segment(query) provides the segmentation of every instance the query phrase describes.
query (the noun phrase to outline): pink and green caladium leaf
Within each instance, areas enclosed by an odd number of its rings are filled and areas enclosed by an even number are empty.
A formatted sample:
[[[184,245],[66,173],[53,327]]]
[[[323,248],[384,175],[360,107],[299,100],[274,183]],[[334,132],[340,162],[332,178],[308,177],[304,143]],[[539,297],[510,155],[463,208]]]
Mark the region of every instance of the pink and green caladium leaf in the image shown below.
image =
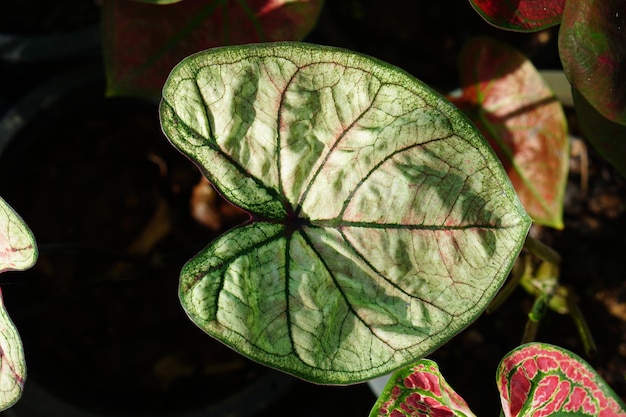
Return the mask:
[[[390,379],[370,413],[370,417],[469,417],[474,415],[465,402],[448,384],[440,373],[438,366],[435,362],[427,359],[423,359],[408,367],[397,371]]]
[[[504,0],[469,0],[476,11],[488,22],[497,27],[508,30],[527,32],[531,32],[536,31],[559,24],[562,16],[566,0],[520,0],[516,1]]]
[[[391,65],[344,50],[299,43],[276,43],[212,49],[186,58],[172,72],[165,85],[160,110],[162,128],[172,143],[195,162],[226,199],[251,213],[251,221],[216,239],[185,266],[181,274],[180,299],[190,318],[205,331],[253,359],[317,383],[355,383],[388,373],[437,348],[481,314],[507,275],[524,241],[530,222],[505,173],[482,136],[452,104],[420,82]]]
[[[482,37],[470,40],[464,47],[459,57],[459,68],[462,87],[461,95],[451,98],[454,104],[465,111],[487,138],[502,162],[524,206],[536,223],[562,229],[563,201],[569,166],[569,145],[566,120],[562,107],[530,61],[522,54],[504,43]]]
[[[626,125],[626,3],[622,0],[606,0],[602,1],[584,0],[568,0],[564,11],[563,20],[559,33],[559,50],[564,70],[570,82],[599,113],[611,121]]]
[[[322,8],[323,0],[188,0],[166,5],[147,4],[131,0],[103,0],[102,10],[104,59],[107,76],[107,95],[121,94],[154,97],[159,97],[163,84],[174,65],[187,56],[198,51],[219,46],[271,41],[300,40],[312,29]]]
[[[0,410],[4,410],[12,405],[20,398],[25,380],[26,368],[22,344],[18,332],[6,311],[0,294]],[[30,230],[24,222],[6,202],[0,198],[0,272],[27,269],[34,265],[37,257],[37,251],[34,238]]]
[[[498,367],[496,381],[500,392],[503,410],[506,417],[527,416],[554,416],[558,415],[577,416],[598,416],[603,417],[626,416],[624,405],[611,389],[592,367],[574,353],[559,347],[542,343],[530,343],[517,348],[507,354]]]

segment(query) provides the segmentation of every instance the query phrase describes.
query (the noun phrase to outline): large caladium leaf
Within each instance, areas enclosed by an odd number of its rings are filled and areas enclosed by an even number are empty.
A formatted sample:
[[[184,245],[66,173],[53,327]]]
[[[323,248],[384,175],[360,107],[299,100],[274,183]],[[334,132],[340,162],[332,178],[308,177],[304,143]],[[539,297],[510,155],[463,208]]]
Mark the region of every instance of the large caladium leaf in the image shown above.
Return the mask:
[[[22,344],[18,332],[7,313],[0,292],[0,410],[4,410],[12,405],[20,398],[25,380],[26,368]],[[34,265],[37,257],[37,251],[33,235],[25,223],[5,201],[0,198],[0,272],[27,269]]]
[[[103,43],[107,82],[107,95],[123,94],[153,97],[158,97],[169,72],[183,58],[198,51],[213,47],[267,41],[300,40],[312,29],[322,8],[323,0],[189,0],[158,5],[129,0],[104,0],[102,5]]]
[[[474,415],[465,402],[449,385],[442,376],[436,363],[427,359],[422,359],[413,365],[398,371],[392,376],[370,413],[370,417],[440,417],[444,416],[451,417],[469,417]]]
[[[510,352],[499,365],[496,379],[501,396],[502,406],[506,417],[566,415],[579,416],[626,416],[626,410],[623,403],[599,376],[592,367],[574,353],[556,346],[540,343],[530,343],[519,347]]]
[[[626,125],[626,5],[623,0],[568,0],[564,12],[562,25],[559,32],[559,50],[564,70],[570,82],[599,113],[611,121]]]
[[[535,222],[557,228],[562,228],[563,201],[569,166],[569,145],[566,119],[561,105],[533,65],[523,54],[503,43],[487,38],[479,37],[467,42],[460,54],[459,69],[462,86],[461,95],[450,98],[454,103],[466,112],[488,139],[502,162],[524,206]]]
[[[499,288],[523,244],[530,222],[501,166],[478,131],[448,101],[402,71],[381,62],[343,50],[296,43],[280,43],[215,49],[190,56],[174,69],[164,88],[160,111],[163,129],[173,144],[197,163],[225,198],[251,213],[251,221],[215,240],[182,269],[179,295],[190,318],[207,332],[255,360],[319,383],[350,383],[369,379],[399,368],[439,346],[475,319]]]
[[[488,22],[497,27],[508,30],[528,32],[537,31],[560,23],[566,0],[519,0],[515,1],[505,0],[469,0],[476,11]]]

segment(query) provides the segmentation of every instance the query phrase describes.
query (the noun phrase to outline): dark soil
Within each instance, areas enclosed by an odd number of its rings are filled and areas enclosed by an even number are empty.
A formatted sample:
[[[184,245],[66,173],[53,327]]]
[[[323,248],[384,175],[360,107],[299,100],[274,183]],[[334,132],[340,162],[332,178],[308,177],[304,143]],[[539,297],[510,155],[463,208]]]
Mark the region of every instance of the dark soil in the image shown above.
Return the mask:
[[[63,119],[60,109],[48,119],[58,125],[24,133],[42,139],[42,145],[13,150],[25,153],[28,164],[15,167],[0,166],[0,192],[33,228],[42,250],[37,267],[28,274],[10,274],[3,290],[10,313],[29,305],[29,309],[13,315],[23,336],[29,361],[29,375],[54,389],[66,383],[86,401],[98,399],[100,393],[120,399],[116,406],[166,408],[208,395],[223,396],[228,386],[223,378],[227,369],[239,370],[236,381],[246,380],[262,370],[213,342],[186,320],[175,295],[180,265],[218,233],[188,217],[192,192],[199,179],[197,171],[168,145],[160,132],[155,108],[115,99],[91,114],[97,100],[93,97],[93,105],[74,109],[74,119]],[[583,141],[573,141],[570,179],[567,186],[564,230],[534,227],[532,233],[562,254],[561,282],[574,288],[580,308],[589,323],[598,348],[594,356],[586,356],[572,319],[549,311],[542,322],[536,339],[568,348],[590,362],[621,397],[626,401],[626,286],[623,254],[626,250],[626,182]],[[456,58],[464,42],[474,35],[489,35],[514,45],[527,54],[538,68],[560,68],[555,28],[534,34],[504,32],[487,25],[465,0],[430,2],[402,0],[330,0],[308,41],[349,48],[395,64],[444,93],[458,87]],[[502,308],[490,315],[485,315],[429,357],[437,361],[445,377],[478,416],[499,415],[500,405],[494,377],[500,359],[519,344],[532,297],[519,288]],[[375,399],[366,386],[334,387],[318,386],[298,381],[282,400],[261,415],[366,416]],[[147,224],[165,204],[168,211],[169,233],[144,235]],[[127,253],[137,240],[150,246],[150,255]],[[212,369],[204,359],[218,354],[225,368]],[[20,75],[14,68],[0,65],[0,75],[13,79]],[[97,396],[85,378],[98,371]],[[19,81],[24,87],[36,85],[49,75],[42,71],[32,82]],[[237,222],[218,207],[225,228]],[[54,380],[45,380],[43,369],[57,366]],[[50,364],[50,356],[36,357],[35,351],[48,352],[58,358]],[[569,123],[572,135],[579,135],[573,115]],[[33,292],[35,281],[48,283],[41,291]],[[17,179],[30,185],[16,187]],[[125,122],[112,127],[111,119]],[[138,299],[151,301],[140,306]],[[190,341],[184,349],[181,340]],[[18,94],[11,90],[11,101]]]
[[[159,411],[196,406],[224,398],[234,389],[244,386],[265,370],[209,338],[189,321],[181,309],[177,296],[177,278],[182,264],[216,236],[214,231],[198,226],[190,216],[189,205],[192,189],[201,178],[197,169],[164,140],[158,126],[156,106],[129,99],[104,99],[102,83],[79,90],[52,106],[28,128],[21,132],[6,152],[0,170],[0,191],[27,222],[38,240],[41,255],[33,270],[6,276],[10,283],[4,291],[8,308],[22,336],[28,361],[29,376],[63,399],[76,398],[79,405],[96,403],[98,407],[128,412]],[[9,162],[27,160],[28,164]]]

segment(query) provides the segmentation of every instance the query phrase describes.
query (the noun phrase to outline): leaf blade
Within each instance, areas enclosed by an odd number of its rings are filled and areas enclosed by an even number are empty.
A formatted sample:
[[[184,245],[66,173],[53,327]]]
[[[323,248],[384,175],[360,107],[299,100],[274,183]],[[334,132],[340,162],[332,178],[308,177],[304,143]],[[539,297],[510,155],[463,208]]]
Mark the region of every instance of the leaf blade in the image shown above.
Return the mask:
[[[178,61],[197,51],[213,47],[267,41],[300,40],[312,29],[322,8],[323,0],[297,0],[182,1],[159,5],[127,0],[104,0],[102,7],[103,31],[103,43],[108,95],[132,95],[156,98],[160,92],[167,75]]]
[[[26,366],[22,344],[18,331],[6,311],[0,291],[0,410],[6,409],[13,405],[21,397],[26,375]],[[38,253],[34,238],[29,228],[19,216],[4,200],[0,197],[0,272],[26,270],[35,264]]]
[[[339,49],[295,43],[281,43],[216,49],[189,57],[174,70],[164,89],[161,124],[170,141],[204,170],[226,199],[235,200],[252,213],[252,223],[242,228],[248,230],[256,224],[280,228],[273,242],[274,256],[268,252],[263,256],[279,264],[285,279],[267,278],[283,291],[281,323],[288,328],[283,333],[285,351],[269,354],[267,346],[257,349],[255,342],[262,333],[253,327],[231,331],[212,316],[194,322],[215,337],[233,341],[227,343],[255,359],[301,377],[321,383],[355,383],[390,371],[439,346],[475,318],[500,286],[522,244],[530,222],[489,147],[461,113],[440,96],[405,73],[380,61]],[[209,282],[223,279],[202,268],[181,273],[181,281],[191,280],[209,288],[207,298],[217,299]],[[186,82],[208,87],[225,85],[214,100],[210,90],[201,94],[203,99],[190,99]],[[250,116],[234,116],[237,92],[248,98]],[[275,199],[276,211],[267,210],[255,187],[260,183]],[[236,228],[218,241],[238,245],[248,233]],[[247,94],[236,73],[258,86],[255,94]],[[208,155],[228,155],[231,167],[225,170]],[[245,279],[251,291],[259,278],[252,268]],[[191,140],[179,133],[180,126],[195,126]],[[222,173],[245,172],[251,177],[222,177]],[[332,97],[353,97],[344,104],[337,105]],[[206,252],[190,263],[201,265],[208,257]],[[404,200],[403,204],[386,205],[395,198]],[[397,258],[389,258],[381,247],[392,251]],[[242,314],[247,316],[248,303],[242,301]],[[241,129],[241,118],[250,118],[245,129]],[[256,77],[244,70],[256,67]],[[420,210],[435,213],[421,218]],[[203,308],[183,303],[186,309]],[[241,172],[231,166],[247,167]]]
[[[562,107],[530,61],[518,51],[498,41],[480,37],[467,42],[459,57],[459,69],[463,89],[460,97],[452,98],[453,102],[466,112],[488,139],[504,166],[526,210],[537,223],[559,229],[563,227],[563,201],[569,166],[569,141],[567,135],[567,123]]]
[[[529,343],[514,349],[505,356],[498,367],[496,379],[505,416],[511,417],[538,413],[548,415],[563,413],[572,413],[576,415],[591,415],[626,416],[626,410],[623,403],[599,376],[592,367],[577,355],[563,348],[543,343]]]
[[[559,32],[559,49],[563,68],[573,88],[577,89],[582,95],[602,116],[618,124],[626,125],[626,56],[626,9],[623,2],[613,0],[601,2],[582,0],[568,1],[564,11],[562,27]]]
[[[525,0],[514,2],[503,0],[469,0],[476,11],[488,22],[493,25],[502,29],[525,32],[532,32],[547,28],[556,25],[560,23],[565,4],[565,0]]]
[[[408,367],[397,371],[390,379],[370,413],[370,417],[378,417],[391,416],[395,417],[440,416],[473,417],[474,415],[465,402],[450,386],[440,373],[437,363],[427,359],[423,359]]]

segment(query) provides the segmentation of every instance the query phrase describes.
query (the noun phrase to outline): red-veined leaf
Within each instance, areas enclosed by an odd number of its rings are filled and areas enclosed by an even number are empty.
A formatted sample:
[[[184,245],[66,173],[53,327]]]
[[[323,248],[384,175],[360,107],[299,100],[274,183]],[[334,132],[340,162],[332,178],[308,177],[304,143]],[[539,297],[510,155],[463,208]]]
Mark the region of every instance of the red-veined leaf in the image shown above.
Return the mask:
[[[565,0],[519,0],[515,1],[505,0],[470,0],[470,2],[475,9],[485,20],[493,25],[503,29],[528,32],[535,31],[559,24],[565,4]]]
[[[435,362],[427,359],[422,359],[411,366],[397,371],[390,379],[370,413],[370,417],[450,417],[454,416],[463,417],[474,416],[464,400],[453,390],[440,373],[438,366]]]
[[[568,171],[569,156],[566,119],[562,107],[532,64],[523,54],[500,42],[486,38],[476,38],[468,42],[460,54],[459,67],[462,86],[461,96],[451,98],[456,105],[465,111],[487,138],[502,162],[524,206],[535,222],[557,228],[562,228],[563,197]]]
[[[519,347],[510,352],[499,365],[496,379],[501,398],[503,410],[506,417],[531,416],[569,415],[610,417],[615,416],[626,416],[624,405],[621,401],[590,365],[575,354],[559,347],[541,343],[530,343]]]
[[[315,382],[344,384],[367,380],[393,371],[432,351],[474,320],[483,311],[508,274],[531,224],[502,168],[482,136],[458,109],[425,85],[392,65],[345,50],[302,43],[287,42],[218,48],[195,54],[182,61],[172,72],[165,85],[160,108],[161,126],[173,145],[195,162],[225,198],[252,214],[249,222],[218,238],[185,265],[181,274],[180,299],[189,317],[206,332],[257,361]]]
[[[174,4],[160,5],[148,4],[130,0],[105,0],[102,6],[104,38],[104,53],[107,76],[107,91],[109,95],[124,94],[158,97],[167,76],[176,63],[188,55],[211,47],[269,41],[290,40],[301,40],[312,28],[323,5],[323,0],[206,0],[182,1]]]
[[[583,0],[568,0],[564,12],[562,25],[559,32],[559,50],[565,73],[572,84],[599,113],[611,121],[626,125],[626,3],[622,0],[605,0],[601,1]]]
[[[18,332],[7,313],[0,292],[0,410],[4,410],[14,404],[21,396],[26,374],[26,368],[22,344]],[[0,198],[0,272],[20,270],[27,269],[34,265],[37,257],[37,250],[33,236],[30,230],[24,222],[6,202]]]

